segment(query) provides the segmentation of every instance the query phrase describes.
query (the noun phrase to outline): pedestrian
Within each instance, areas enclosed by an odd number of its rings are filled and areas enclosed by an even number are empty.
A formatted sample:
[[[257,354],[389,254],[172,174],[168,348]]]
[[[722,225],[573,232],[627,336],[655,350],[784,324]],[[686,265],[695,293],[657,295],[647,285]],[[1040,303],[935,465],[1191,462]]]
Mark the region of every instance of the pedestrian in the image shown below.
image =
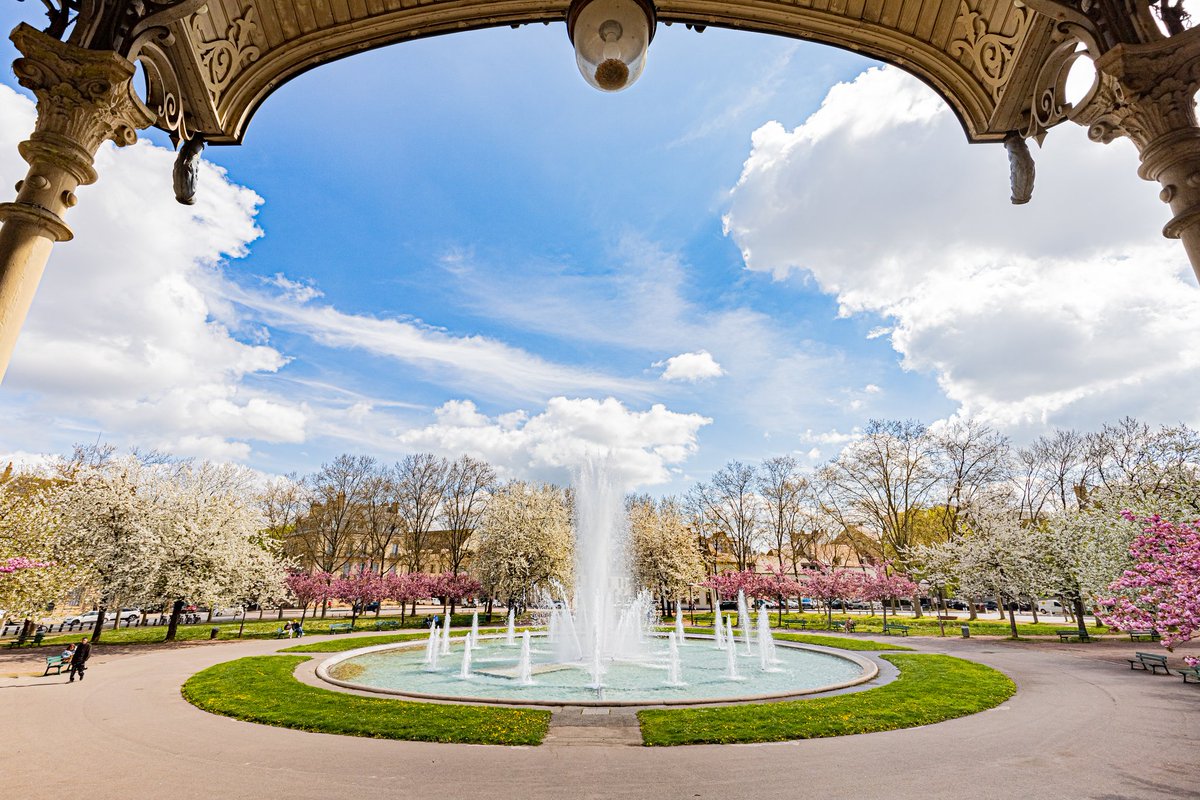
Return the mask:
[[[80,643],[75,649],[70,661],[69,682],[73,682],[77,673],[81,682],[83,680],[86,667],[86,663],[90,656],[90,645],[87,637],[83,637]]]
[[[304,634],[302,623],[299,621],[293,621],[293,628],[296,638],[301,638]]]

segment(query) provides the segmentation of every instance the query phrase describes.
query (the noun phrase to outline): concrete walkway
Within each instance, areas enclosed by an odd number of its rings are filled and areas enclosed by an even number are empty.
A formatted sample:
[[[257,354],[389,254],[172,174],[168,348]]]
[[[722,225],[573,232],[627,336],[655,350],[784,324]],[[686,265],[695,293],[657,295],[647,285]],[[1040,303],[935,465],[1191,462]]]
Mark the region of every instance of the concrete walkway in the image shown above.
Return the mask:
[[[1113,641],[1094,645],[1029,645],[983,640],[909,639],[905,645],[974,659],[1005,671],[1019,684],[1018,695],[994,710],[924,728],[772,745],[645,748],[588,734],[595,717],[559,721],[561,733],[537,748],[449,745],[361,739],[270,728],[206,714],[183,701],[178,688],[196,670],[237,657],[269,653],[296,642],[261,641],[100,652],[85,682],[68,685],[65,678],[0,678],[0,796],[22,800],[85,796],[90,800],[336,798],[540,798],[765,799],[825,798],[1200,798],[1200,688],[1179,679],[1130,671],[1122,660],[1127,653],[1154,648]],[[0,660],[0,676],[29,671],[34,662],[16,655]]]

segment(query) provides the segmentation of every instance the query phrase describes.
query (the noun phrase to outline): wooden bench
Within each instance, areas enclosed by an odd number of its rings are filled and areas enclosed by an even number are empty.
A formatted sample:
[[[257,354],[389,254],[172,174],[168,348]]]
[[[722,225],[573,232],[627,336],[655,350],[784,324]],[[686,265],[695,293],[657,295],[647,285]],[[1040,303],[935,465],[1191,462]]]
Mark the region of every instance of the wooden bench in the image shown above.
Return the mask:
[[[1086,631],[1081,632],[1079,629],[1059,629],[1054,632],[1060,638],[1060,642],[1068,642],[1073,638],[1077,639],[1081,642],[1090,642],[1091,638]]]
[[[883,634],[887,635],[896,634],[907,636],[909,635],[910,625],[888,623],[883,626]]]
[[[329,627],[329,633],[333,634],[345,632],[353,632],[353,627],[351,623],[345,622],[347,623],[332,623]]]
[[[788,629],[798,628],[799,629],[808,629],[808,620],[800,619],[802,620],[786,621],[783,624],[783,628]]]
[[[830,630],[841,631],[845,631],[846,624],[844,621],[834,620],[830,622],[829,627]]]
[[[45,635],[45,631],[36,631],[31,641],[30,639],[23,642],[18,638],[8,643],[7,648],[14,648],[25,645],[34,646],[40,646]]]
[[[1161,639],[1160,635],[1156,630],[1150,629],[1145,629],[1143,630],[1130,630],[1129,633],[1131,641],[1140,641],[1140,640],[1157,641]]]
[[[1159,668],[1163,669],[1164,673],[1169,675],[1170,671],[1167,664],[1167,656],[1163,655],[1139,652],[1135,652],[1135,659],[1128,659],[1131,669],[1140,669],[1149,671],[1154,675]]]
[[[1179,674],[1183,677],[1184,684],[1190,682],[1193,680],[1197,683],[1200,683],[1200,665],[1188,667],[1178,670]]]
[[[400,625],[398,620],[390,619],[385,620],[377,620],[375,623],[375,629],[380,631],[385,630],[399,630]]]

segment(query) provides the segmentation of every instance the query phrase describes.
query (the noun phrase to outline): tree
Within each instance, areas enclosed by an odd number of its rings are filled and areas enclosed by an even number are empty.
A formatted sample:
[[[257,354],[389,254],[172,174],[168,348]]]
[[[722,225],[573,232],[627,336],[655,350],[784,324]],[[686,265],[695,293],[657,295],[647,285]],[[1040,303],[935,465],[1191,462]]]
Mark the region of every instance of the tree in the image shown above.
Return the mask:
[[[549,484],[532,484],[521,481],[511,481],[495,492],[477,530],[475,569],[478,577],[491,596],[504,598],[509,607],[525,608],[533,597],[544,591],[569,591],[571,586],[574,549],[570,512],[563,489]]]
[[[408,455],[395,465],[393,478],[395,482],[399,516],[403,522],[407,567],[410,572],[421,572],[424,565],[424,554],[428,544],[428,535],[438,517],[445,496],[449,465],[445,459],[428,453]]]
[[[446,477],[443,504],[443,518],[447,533],[447,542],[450,559],[450,571],[456,575],[463,569],[464,563],[470,552],[470,540],[486,508],[490,493],[496,482],[496,474],[493,468],[486,462],[464,455],[449,465]]]
[[[1037,597],[1050,581],[1043,560],[1043,549],[1035,531],[1023,525],[1012,509],[993,507],[975,513],[964,535],[948,542],[945,546],[952,550],[956,565],[957,578],[960,588],[970,596],[993,595],[1000,606],[1002,615],[1007,605],[1012,639],[1018,638],[1015,616],[1016,601],[1023,596]]]
[[[685,594],[688,586],[704,578],[704,565],[693,534],[686,524],[682,509],[676,499],[668,497],[656,502],[648,498],[637,498],[630,505],[630,527],[634,572],[637,580],[659,599],[664,615],[669,613],[669,598],[680,598]]]
[[[870,572],[864,574],[861,580],[859,598],[871,602],[879,601],[883,609],[883,624],[887,625],[887,603],[905,597],[913,597],[919,590],[918,585],[906,577],[898,574],[889,574],[887,565],[881,565],[876,567]]]
[[[761,537],[759,518],[761,503],[755,492],[755,473],[752,467],[737,461],[731,461],[715,474],[709,484],[700,483],[693,488],[690,503],[703,517],[714,534],[721,535],[727,540],[739,571],[747,569],[753,562],[755,552]]]
[[[331,588],[331,596],[351,606],[351,627],[355,624],[358,616],[369,604],[380,602],[386,595],[386,586],[382,578],[373,572],[364,568],[334,581]]]
[[[305,479],[307,494],[311,501],[308,511],[298,520],[296,535],[289,540],[289,549],[302,557],[305,563],[312,564],[322,571],[334,573],[342,571],[355,556],[362,554],[364,495],[372,478],[380,467],[373,457],[344,454],[323,465],[317,473]]]
[[[961,525],[979,505],[1005,499],[1010,492],[1012,477],[1012,461],[1008,438],[988,426],[973,419],[951,421],[934,435],[938,450],[937,466],[943,488],[942,518],[946,537],[953,537],[961,532]]]
[[[433,582],[429,576],[419,573],[399,573],[389,572],[383,578],[384,583],[383,598],[394,600],[400,605],[401,613],[401,623],[403,624],[409,602],[415,607],[417,601],[423,598],[431,596],[434,592]]]
[[[331,573],[318,571],[313,573],[297,572],[289,573],[286,577],[286,585],[291,594],[302,609],[301,624],[304,620],[309,604],[313,605],[315,614],[315,607],[331,598],[332,585],[335,579]]]
[[[799,471],[798,463],[790,455],[765,460],[760,466],[756,475],[756,485],[761,498],[765,526],[774,542],[779,569],[784,570],[784,552],[786,547],[794,547],[797,541],[803,503],[810,483]],[[794,571],[796,557],[793,549],[792,562]]]
[[[806,595],[822,601],[827,609],[829,627],[832,628],[832,609],[835,601],[842,601],[860,596],[862,588],[862,574],[854,571],[824,567],[819,570],[806,572],[799,581]]]
[[[1142,533],[1133,540],[1129,550],[1133,563],[1109,588],[1113,595],[1104,601],[1112,609],[1104,614],[1105,622],[1122,630],[1151,629],[1160,633],[1162,645],[1171,650],[1175,645],[1190,640],[1200,628],[1200,522],[1175,523],[1156,516],[1140,517],[1126,511],[1125,518],[1142,526]]]

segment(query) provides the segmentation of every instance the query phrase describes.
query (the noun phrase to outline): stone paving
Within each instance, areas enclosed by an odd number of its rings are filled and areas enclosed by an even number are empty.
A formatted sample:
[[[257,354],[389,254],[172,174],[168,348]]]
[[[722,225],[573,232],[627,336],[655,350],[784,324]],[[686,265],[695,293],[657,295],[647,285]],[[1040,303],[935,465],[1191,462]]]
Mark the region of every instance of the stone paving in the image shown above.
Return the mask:
[[[150,647],[99,648],[86,682],[68,685],[65,677],[40,678],[42,654],[0,653],[0,797],[27,800],[81,795],[93,800],[291,798],[562,798],[756,798],[1097,798],[1200,798],[1200,686],[1127,669],[1125,655],[1151,647],[1112,640],[1093,645],[1017,644],[1000,641],[911,638],[903,642],[920,650],[968,657],[1005,671],[1018,683],[1018,695],[994,710],[928,727],[857,736],[766,745],[640,748],[635,717],[630,711],[565,708],[556,712],[547,741],[539,747],[513,748],[372,740],[279,729],[209,715],[184,702],[178,689],[187,677],[206,666],[242,656],[271,653],[296,642],[265,641]]]

